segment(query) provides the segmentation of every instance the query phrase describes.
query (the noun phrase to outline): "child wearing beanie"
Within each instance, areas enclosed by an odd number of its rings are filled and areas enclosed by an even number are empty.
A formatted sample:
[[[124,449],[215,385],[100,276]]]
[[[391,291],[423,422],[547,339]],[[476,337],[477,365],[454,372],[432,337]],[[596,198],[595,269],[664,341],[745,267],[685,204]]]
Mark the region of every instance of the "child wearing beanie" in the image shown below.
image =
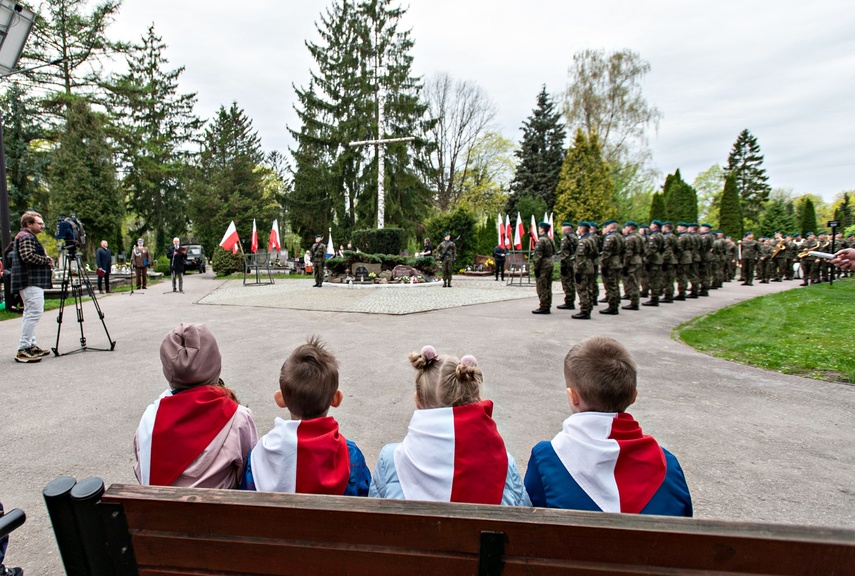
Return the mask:
[[[257,441],[256,428],[251,411],[237,402],[234,393],[225,386],[220,378],[221,355],[215,338],[204,324],[182,324],[175,327],[163,340],[160,351],[163,373],[170,387],[144,412],[134,439],[136,462],[134,469],[138,481],[143,485],[153,485],[233,489],[239,487],[249,452]]]
[[[492,418],[493,402],[481,399],[482,373],[475,358],[469,355],[461,357],[439,356],[433,346],[425,346],[420,353],[412,352],[408,358],[416,371],[415,410],[409,425],[409,430],[402,443],[387,444],[381,451],[372,479],[369,496],[396,499],[494,504],[521,506],[530,505],[521,477],[513,457],[509,454]]]

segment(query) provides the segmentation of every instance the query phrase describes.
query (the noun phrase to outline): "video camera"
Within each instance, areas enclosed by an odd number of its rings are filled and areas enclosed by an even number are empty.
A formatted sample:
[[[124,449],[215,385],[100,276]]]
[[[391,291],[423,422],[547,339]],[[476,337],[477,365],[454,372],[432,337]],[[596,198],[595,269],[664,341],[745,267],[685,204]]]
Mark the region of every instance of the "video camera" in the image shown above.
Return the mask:
[[[65,243],[62,248],[73,254],[79,246],[85,246],[86,242],[86,233],[83,225],[74,213],[69,216],[60,215],[56,228],[55,239]]]

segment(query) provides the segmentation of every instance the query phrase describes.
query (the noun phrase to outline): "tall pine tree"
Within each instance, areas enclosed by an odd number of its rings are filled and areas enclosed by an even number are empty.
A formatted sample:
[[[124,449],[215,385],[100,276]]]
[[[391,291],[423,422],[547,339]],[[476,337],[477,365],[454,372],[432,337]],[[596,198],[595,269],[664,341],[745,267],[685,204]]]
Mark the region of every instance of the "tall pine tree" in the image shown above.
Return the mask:
[[[564,161],[556,191],[556,200],[554,209],[556,220],[589,220],[600,221],[616,216],[616,208],[613,203],[613,186],[608,167],[602,156],[602,150],[596,133],[588,137],[581,128],[577,130],[573,145],[569,150]]]
[[[810,232],[818,233],[817,219],[814,202],[810,198],[806,198],[801,209],[801,214],[800,227],[802,236],[804,236]]]
[[[744,224],[742,213],[741,202],[735,174],[730,174],[725,177],[725,182],[719,203],[720,211],[719,228],[727,235],[740,240],[743,236]]]
[[[771,190],[766,172],[762,165],[764,157],[760,152],[760,147],[755,136],[752,135],[748,129],[744,129],[739,135],[728,157],[728,163],[725,169],[725,175],[735,174],[736,180],[736,185],[742,201],[743,215],[753,225],[757,224],[765,202],[768,201]]]
[[[527,196],[544,201],[548,207],[554,206],[557,186],[566,153],[565,148],[566,131],[559,112],[548,94],[544,85],[537,97],[537,104],[532,114],[523,124],[523,137],[520,148],[514,153],[518,160],[514,177],[510,185],[511,193],[506,211],[513,214],[519,210],[518,201],[521,196]]]
[[[785,234],[791,233],[795,227],[795,223],[791,215],[788,211],[787,202],[781,198],[775,198],[767,203],[762,214],[759,229],[759,233],[767,237],[772,237],[774,233],[779,231]]]
[[[657,220],[663,221],[668,219],[664,193],[654,193],[651,199],[651,204],[649,214],[650,221]]]
[[[192,110],[196,101],[195,94],[178,94],[178,80],[184,69],[165,70],[168,62],[163,53],[166,47],[151,25],[141,43],[127,57],[128,73],[112,77],[107,86],[109,108],[116,119],[116,138],[125,169],[124,186],[128,194],[129,209],[140,218],[132,236],[154,232],[156,253],[165,253],[172,237],[182,235],[186,231],[187,219],[186,164],[190,153],[186,144],[195,140],[202,123]]]

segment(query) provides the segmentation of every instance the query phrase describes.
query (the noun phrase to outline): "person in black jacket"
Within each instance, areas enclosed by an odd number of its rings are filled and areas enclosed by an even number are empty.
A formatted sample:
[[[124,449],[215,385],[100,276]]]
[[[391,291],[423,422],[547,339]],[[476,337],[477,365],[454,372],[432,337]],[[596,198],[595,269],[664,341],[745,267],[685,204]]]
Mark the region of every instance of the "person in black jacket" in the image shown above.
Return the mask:
[[[172,286],[173,292],[179,292],[183,293],[183,275],[185,270],[186,256],[186,249],[181,247],[179,237],[173,238],[173,245],[167,251],[167,256],[170,262],[170,270],[172,278]],[[177,281],[177,291],[176,289],[176,279]]]
[[[106,292],[110,294],[110,275],[112,263],[112,256],[111,252],[108,248],[108,242],[102,239],[100,248],[96,252],[95,259],[98,270],[97,286],[100,293],[104,293],[102,282],[106,285]]]
[[[500,243],[493,249],[493,255],[495,263],[495,280],[498,281],[501,273],[501,280],[504,281],[504,273],[507,251]]]

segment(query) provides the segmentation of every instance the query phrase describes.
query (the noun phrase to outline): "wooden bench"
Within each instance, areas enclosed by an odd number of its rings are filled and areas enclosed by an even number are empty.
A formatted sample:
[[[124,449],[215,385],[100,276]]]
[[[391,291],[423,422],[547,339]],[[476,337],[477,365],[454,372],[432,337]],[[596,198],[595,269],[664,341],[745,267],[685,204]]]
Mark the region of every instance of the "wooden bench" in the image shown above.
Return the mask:
[[[68,576],[265,575],[480,575],[608,575],[743,574],[818,575],[851,574],[855,565],[855,531],[840,529],[477,505],[126,485],[114,485],[104,492],[100,479],[90,478],[77,483],[67,476],[51,482],[43,492]]]

